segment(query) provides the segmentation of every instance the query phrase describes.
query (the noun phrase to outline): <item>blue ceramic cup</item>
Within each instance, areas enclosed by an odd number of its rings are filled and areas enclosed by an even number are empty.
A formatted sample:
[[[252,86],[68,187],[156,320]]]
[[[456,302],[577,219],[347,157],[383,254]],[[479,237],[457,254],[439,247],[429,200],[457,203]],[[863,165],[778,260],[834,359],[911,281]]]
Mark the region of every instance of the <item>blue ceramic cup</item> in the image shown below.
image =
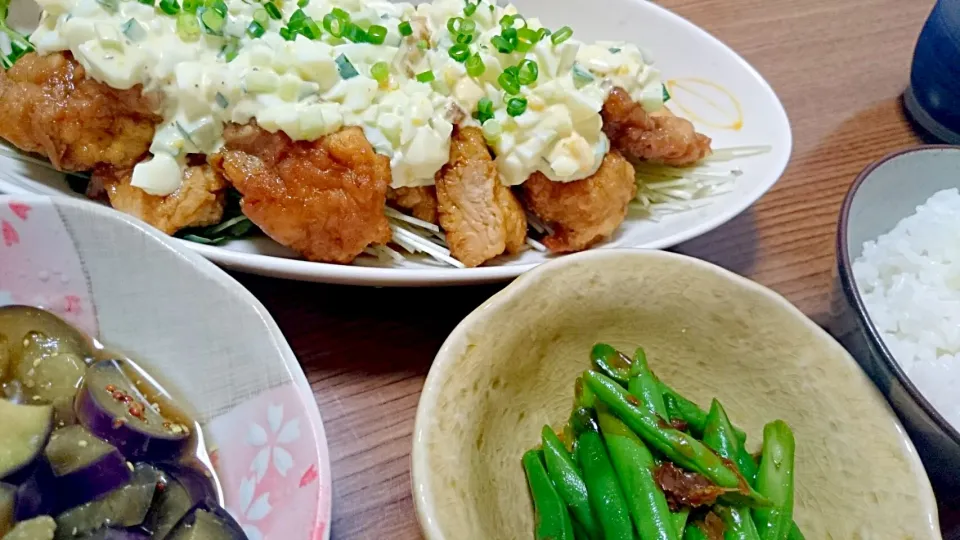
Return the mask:
[[[919,125],[939,139],[952,144],[960,144],[960,0],[939,0],[924,26],[915,49],[912,66],[910,85],[904,96],[904,103],[910,114]]]

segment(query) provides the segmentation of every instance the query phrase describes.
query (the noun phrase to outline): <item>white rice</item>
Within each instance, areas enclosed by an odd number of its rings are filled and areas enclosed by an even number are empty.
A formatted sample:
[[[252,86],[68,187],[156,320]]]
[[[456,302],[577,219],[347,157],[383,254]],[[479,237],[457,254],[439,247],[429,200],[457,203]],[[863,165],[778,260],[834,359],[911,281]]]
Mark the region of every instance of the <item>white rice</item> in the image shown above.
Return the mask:
[[[874,241],[864,242],[862,255],[853,263],[853,272],[872,321],[881,333],[885,344],[919,390],[955,428],[960,429],[960,191],[948,188],[935,194],[912,215],[901,220],[893,230]]]

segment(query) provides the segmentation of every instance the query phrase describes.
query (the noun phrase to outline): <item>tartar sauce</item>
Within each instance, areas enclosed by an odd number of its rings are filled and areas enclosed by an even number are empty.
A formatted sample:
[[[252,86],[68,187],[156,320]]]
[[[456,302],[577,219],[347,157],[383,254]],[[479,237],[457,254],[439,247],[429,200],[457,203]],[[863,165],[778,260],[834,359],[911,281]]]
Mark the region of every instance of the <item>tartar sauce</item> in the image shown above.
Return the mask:
[[[223,124],[255,121],[269,132],[282,131],[295,140],[314,140],[347,126],[361,126],[376,151],[391,158],[392,187],[432,186],[435,173],[447,162],[453,124],[480,126],[493,150],[503,184],[518,185],[536,170],[561,183],[584,178],[595,172],[608,148],[599,112],[611,87],[620,86],[649,111],[660,109],[663,99],[660,75],[635,45],[617,42],[581,43],[566,26],[549,32],[536,18],[524,19],[513,6],[500,7],[485,0],[440,0],[418,5],[370,0],[38,0],[45,13],[31,39],[40,54],[70,50],[91,77],[119,90],[142,84],[145,91],[162,95],[162,117],[150,149],[153,157],[135,167],[132,183],[153,195],[167,195],[177,190],[188,153],[212,154],[223,146]]]

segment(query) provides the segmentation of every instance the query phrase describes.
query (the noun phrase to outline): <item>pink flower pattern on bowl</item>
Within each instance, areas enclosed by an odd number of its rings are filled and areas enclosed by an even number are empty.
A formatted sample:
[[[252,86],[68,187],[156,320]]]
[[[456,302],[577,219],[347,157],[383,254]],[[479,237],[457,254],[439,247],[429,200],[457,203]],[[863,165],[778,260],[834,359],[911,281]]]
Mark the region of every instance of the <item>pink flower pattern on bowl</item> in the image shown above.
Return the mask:
[[[325,436],[313,396],[304,376],[278,329],[257,301],[226,275],[195,254],[182,251],[172,241],[114,211],[81,201],[37,197],[18,200],[0,195],[0,305],[23,304],[46,308],[98,338],[103,331],[110,343],[111,329],[98,318],[99,299],[87,269],[95,257],[125,260],[120,246],[91,245],[80,228],[97,226],[96,240],[103,231],[105,245],[119,238],[144,251],[170,250],[186,261],[178,271],[181,278],[189,276],[190,265],[236,289],[250,298],[244,307],[260,310],[253,319],[268,323],[266,331],[283,344],[278,349],[284,357],[286,380],[278,373],[240,385],[224,404],[209,407],[210,414],[201,420],[212,462],[223,489],[224,506],[240,523],[250,540],[276,539],[291,540],[328,540],[331,498],[329,463]],[[195,399],[215,399],[204,395]]]

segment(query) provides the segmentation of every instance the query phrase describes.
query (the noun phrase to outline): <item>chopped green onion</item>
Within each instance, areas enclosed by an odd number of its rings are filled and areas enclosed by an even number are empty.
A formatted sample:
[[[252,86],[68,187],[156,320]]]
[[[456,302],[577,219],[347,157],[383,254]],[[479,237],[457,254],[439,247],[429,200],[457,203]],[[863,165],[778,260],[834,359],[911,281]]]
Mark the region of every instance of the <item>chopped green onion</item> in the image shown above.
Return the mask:
[[[480,77],[485,71],[485,64],[479,54],[475,54],[466,60],[465,65],[468,74],[472,77]]]
[[[512,15],[507,14],[502,16],[498,24],[503,28],[508,28],[512,27],[514,18]]]
[[[458,62],[465,62],[470,56],[470,51],[468,45],[459,44],[455,44],[449,48],[448,53],[450,57]]]
[[[518,32],[515,28],[506,28],[501,31],[501,36],[511,43],[515,48],[516,46]]]
[[[251,21],[246,30],[247,34],[252,38],[258,38],[264,35],[265,31],[264,27],[255,21]]]
[[[428,71],[423,72],[416,75],[416,80],[423,83],[428,83],[435,80],[435,76],[432,71],[428,70]]]
[[[370,73],[372,78],[382,85],[386,83],[389,79],[389,67],[387,63],[382,61],[374,63],[371,67]]]
[[[477,0],[477,3],[473,3],[467,0],[463,11],[465,16],[469,17],[473,15],[476,11],[479,5],[480,1],[481,0]]]
[[[350,17],[349,13],[344,10],[340,8],[335,7],[331,10],[331,14],[338,19],[344,22],[350,21]]]
[[[160,10],[169,15],[173,15],[179,12],[180,8],[179,3],[175,0],[160,0],[159,7]]]
[[[314,40],[319,39],[322,33],[320,27],[311,17],[307,17],[306,21],[304,22],[303,26],[300,30],[300,33],[309,39]]]
[[[227,63],[231,62],[237,57],[239,53],[240,45],[239,40],[234,38],[227,41],[221,49],[220,56],[224,58]]]
[[[269,16],[264,8],[260,8],[255,10],[253,16],[253,20],[259,24],[263,27],[267,27],[269,23]]]
[[[496,48],[498,52],[505,54],[513,53],[515,46],[501,36],[497,35],[499,36],[494,36],[491,40],[491,44]]]
[[[343,37],[355,43],[366,43],[368,39],[368,35],[361,27],[356,24],[351,22],[347,22],[343,30]]]
[[[183,41],[190,42],[197,41],[201,35],[201,28],[196,16],[190,13],[182,12],[177,16],[176,25],[176,30],[178,35]]]
[[[486,97],[479,99],[477,107],[477,111],[474,116],[481,124],[494,117],[493,104],[492,100]]]
[[[335,60],[341,78],[345,80],[355,77],[359,74],[354,66],[344,54],[340,54]]]
[[[288,27],[284,27],[279,30],[279,33],[282,38],[287,41],[291,41],[295,40],[297,34],[298,33]]]
[[[267,12],[270,17],[276,20],[282,19],[282,13],[279,7],[273,2],[269,1],[264,4],[264,8]]]
[[[515,75],[506,71],[500,74],[497,80],[503,90],[510,94],[518,94],[520,90],[520,86]]]
[[[202,0],[183,0],[183,6],[182,4],[183,11],[193,14],[197,12],[198,7],[202,6]]]
[[[223,15],[212,9],[207,9],[200,15],[200,19],[208,33],[220,35],[222,32],[225,20]]]
[[[116,13],[118,6],[118,0],[97,0],[97,3],[101,5],[105,10],[111,13]]]
[[[568,26],[564,26],[551,35],[551,40],[553,44],[558,45],[569,39],[573,34],[573,30]]]
[[[614,54],[620,53],[622,49],[620,48],[614,47],[612,47],[608,49],[609,51],[610,52]]]
[[[514,117],[522,115],[525,111],[527,106],[527,99],[519,97],[508,99],[507,104],[507,112],[509,115]]]
[[[448,19],[446,27],[448,31],[451,35],[455,35],[459,33],[459,29],[464,19],[460,17],[456,17]]]
[[[515,66],[510,66],[506,68],[505,67],[504,72],[508,74],[514,78],[518,78],[517,77],[519,73],[519,67]]]
[[[574,63],[571,72],[574,84],[577,89],[579,89],[595,80],[595,78],[592,74],[585,70],[578,64]]]
[[[137,0],[139,1],[139,3],[150,6],[154,6],[154,0]]]
[[[471,19],[461,19],[462,22],[460,23],[458,33],[473,33],[476,29],[476,23]]]
[[[662,90],[663,100],[661,100],[665,103],[671,99],[671,95],[670,95],[666,86],[662,84]]]
[[[383,26],[379,25],[371,25],[367,31],[367,41],[372,44],[377,45],[383,44],[385,40],[387,33],[387,28]]]
[[[529,28],[523,28],[517,31],[517,50],[521,52],[526,52],[533,48],[542,38],[538,31],[533,30]]]
[[[298,0],[297,3],[297,4],[299,8],[303,8],[308,6],[310,0]]]
[[[331,13],[326,15],[325,15],[322,21],[323,28],[334,37],[340,38],[343,34],[344,21],[334,15]]]
[[[220,108],[225,109],[229,106],[229,102],[225,96],[221,93],[217,92],[215,96],[215,100],[217,104]]]
[[[426,40],[422,39],[417,42],[417,48],[421,50],[425,50],[430,47],[429,46],[429,42]]]
[[[302,9],[297,9],[291,16],[288,21],[287,25],[291,30],[295,31],[299,31],[303,24],[308,17]]]
[[[541,40],[545,37],[551,35],[551,31],[549,29],[545,28],[540,28],[537,32],[538,37],[537,41],[539,42]]]
[[[538,67],[537,63],[528,59],[524,59],[519,65],[516,77],[518,82],[522,85],[529,85],[535,83],[538,77]]]
[[[407,21],[402,21],[398,26],[398,30],[401,35],[405,37],[412,35],[413,31],[411,24]]]
[[[209,7],[224,17],[226,17],[228,10],[227,6],[223,0],[215,0],[212,2],[208,2],[208,7]]]
[[[474,35],[473,33],[465,34],[461,33],[456,35],[455,39],[456,43],[465,45],[469,45],[473,41]]]
[[[121,28],[123,34],[133,42],[137,42],[141,41],[147,37],[147,33],[143,26],[134,18],[130,18]]]

